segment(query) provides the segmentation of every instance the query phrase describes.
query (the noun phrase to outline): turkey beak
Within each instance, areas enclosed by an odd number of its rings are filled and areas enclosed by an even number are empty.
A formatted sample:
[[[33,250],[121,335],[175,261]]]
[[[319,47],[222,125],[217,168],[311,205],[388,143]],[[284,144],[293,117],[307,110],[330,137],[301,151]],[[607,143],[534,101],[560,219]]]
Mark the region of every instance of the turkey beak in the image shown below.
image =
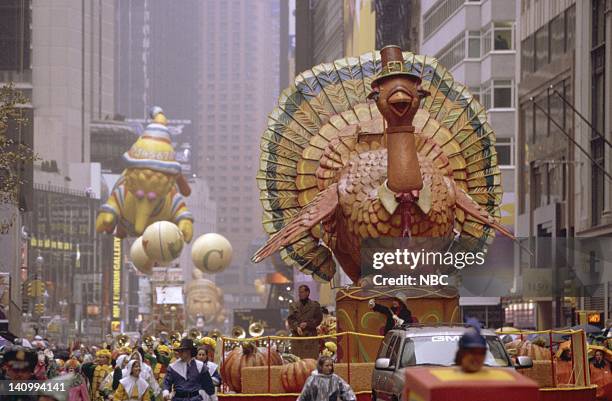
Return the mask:
[[[412,101],[413,97],[403,90],[399,89],[392,94],[387,100],[388,104],[390,105],[391,109],[398,117],[402,117],[410,108]]]

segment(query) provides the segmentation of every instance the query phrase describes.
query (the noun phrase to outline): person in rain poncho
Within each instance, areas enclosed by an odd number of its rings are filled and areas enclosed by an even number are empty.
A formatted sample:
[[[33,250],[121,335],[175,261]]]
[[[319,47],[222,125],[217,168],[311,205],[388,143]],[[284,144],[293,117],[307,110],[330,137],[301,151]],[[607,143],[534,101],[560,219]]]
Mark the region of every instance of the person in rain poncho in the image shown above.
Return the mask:
[[[334,373],[334,364],[332,358],[327,356],[321,356],[318,361],[316,372],[309,376],[297,401],[352,401],[356,400],[356,396],[349,384],[345,382],[342,378]]]
[[[149,385],[141,376],[141,362],[136,359],[132,359],[128,364],[126,370],[129,374],[121,379],[113,397],[114,401],[151,401],[151,398],[149,389]]]
[[[151,367],[144,363],[142,356],[138,351],[134,351],[130,357],[130,361],[132,360],[136,360],[140,362],[140,377],[144,380],[149,384],[149,389],[152,393],[153,396],[157,396],[160,394],[161,390],[159,385],[155,378]],[[122,370],[122,377],[125,378],[129,376],[129,372],[128,368]]]

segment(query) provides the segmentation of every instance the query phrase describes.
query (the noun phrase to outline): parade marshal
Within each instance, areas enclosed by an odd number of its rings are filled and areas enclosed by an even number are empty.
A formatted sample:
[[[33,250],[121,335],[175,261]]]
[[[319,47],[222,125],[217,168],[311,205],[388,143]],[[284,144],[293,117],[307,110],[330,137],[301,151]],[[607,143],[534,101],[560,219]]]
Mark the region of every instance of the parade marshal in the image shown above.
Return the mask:
[[[322,320],[322,311],[319,303],[309,299],[310,290],[307,285],[301,285],[298,290],[299,301],[291,305],[287,321],[292,333],[293,337],[308,337],[317,335],[317,328]],[[319,352],[319,344],[316,338],[311,340],[294,340],[291,344],[293,354],[303,359],[308,358],[317,359]]]
[[[182,339],[179,347],[175,349],[179,357],[174,363],[170,364],[165,375],[163,385],[163,395],[166,400],[171,399],[171,393],[174,392],[173,401],[200,401],[203,399],[199,392],[202,390],[210,396],[214,394],[215,390],[211,377],[204,363],[194,358],[196,354],[196,349],[191,339]]]

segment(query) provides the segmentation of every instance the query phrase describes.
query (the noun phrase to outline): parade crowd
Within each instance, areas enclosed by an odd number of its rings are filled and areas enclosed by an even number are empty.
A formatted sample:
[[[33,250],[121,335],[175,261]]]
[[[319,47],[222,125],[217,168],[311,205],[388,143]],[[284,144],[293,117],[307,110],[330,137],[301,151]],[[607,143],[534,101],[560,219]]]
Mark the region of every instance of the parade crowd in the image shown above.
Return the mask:
[[[216,390],[221,383],[218,367],[212,360],[216,346],[216,340],[210,337],[196,339],[184,338],[172,344],[163,334],[161,339],[152,344],[141,343],[133,348],[127,345],[78,346],[68,349],[59,348],[37,335],[31,342],[26,339],[16,339],[14,344],[7,345],[1,350],[0,380],[13,381],[43,381],[62,385],[47,387],[55,390],[43,391],[39,394],[13,395],[5,390],[0,398],[13,401],[159,401],[171,398],[175,400],[216,400]]]

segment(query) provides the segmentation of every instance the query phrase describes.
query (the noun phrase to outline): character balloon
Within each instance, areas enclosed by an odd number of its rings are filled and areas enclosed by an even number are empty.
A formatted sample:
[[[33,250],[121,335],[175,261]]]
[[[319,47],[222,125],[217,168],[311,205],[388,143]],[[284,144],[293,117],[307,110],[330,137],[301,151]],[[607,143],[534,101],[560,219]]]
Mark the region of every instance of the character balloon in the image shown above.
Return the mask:
[[[144,132],[123,157],[128,165],[117,182],[110,196],[99,212],[96,223],[96,231],[101,232],[114,233],[118,237],[142,235],[146,228],[151,224],[158,221],[170,221],[177,224],[183,234],[185,241],[189,242],[193,234],[193,218],[186,206],[183,196],[189,196],[191,191],[181,171],[180,163],[176,161],[166,119],[161,108],[155,106],[150,114],[154,121],[146,127]]]
[[[198,318],[202,318],[208,327],[217,327],[224,322],[225,318],[223,291],[211,281],[206,279],[197,279],[189,281],[185,285],[186,304],[185,308],[189,325],[195,326]]]

